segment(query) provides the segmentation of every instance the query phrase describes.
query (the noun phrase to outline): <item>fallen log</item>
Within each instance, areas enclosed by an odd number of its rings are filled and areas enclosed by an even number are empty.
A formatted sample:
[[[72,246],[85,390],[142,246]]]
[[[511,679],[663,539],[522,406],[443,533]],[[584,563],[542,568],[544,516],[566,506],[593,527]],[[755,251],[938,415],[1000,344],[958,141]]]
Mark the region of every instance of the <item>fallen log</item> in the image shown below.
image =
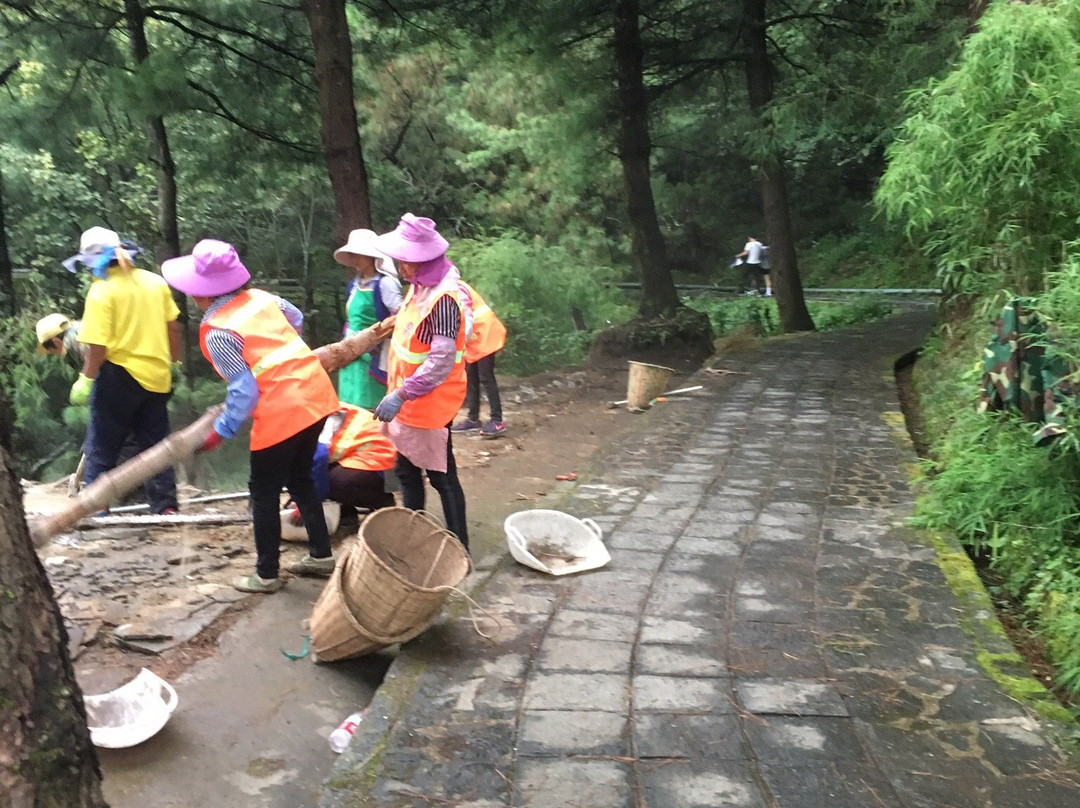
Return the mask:
[[[70,505],[57,513],[39,516],[29,521],[29,528],[35,547],[40,547],[55,535],[71,527],[88,515],[108,508],[111,503],[118,501],[127,493],[162,471],[191,457],[202,445],[212,429],[214,421],[225,405],[218,405],[208,409],[198,420],[186,427],[170,434],[167,438],[99,477],[90,485],[85,487]],[[392,332],[395,318],[391,317],[341,341],[313,350],[328,373],[340,369],[374,348]]]

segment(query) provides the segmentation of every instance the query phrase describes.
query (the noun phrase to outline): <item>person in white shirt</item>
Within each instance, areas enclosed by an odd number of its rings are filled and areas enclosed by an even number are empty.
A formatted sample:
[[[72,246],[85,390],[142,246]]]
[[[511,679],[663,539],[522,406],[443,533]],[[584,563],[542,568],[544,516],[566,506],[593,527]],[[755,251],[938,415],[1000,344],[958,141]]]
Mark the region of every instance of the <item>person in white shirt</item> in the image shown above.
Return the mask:
[[[750,273],[753,285],[760,292],[763,280],[765,289],[764,296],[772,296],[771,281],[768,271],[768,266],[763,261],[767,248],[756,237],[750,236],[742,251],[735,256],[736,259],[744,259]]]

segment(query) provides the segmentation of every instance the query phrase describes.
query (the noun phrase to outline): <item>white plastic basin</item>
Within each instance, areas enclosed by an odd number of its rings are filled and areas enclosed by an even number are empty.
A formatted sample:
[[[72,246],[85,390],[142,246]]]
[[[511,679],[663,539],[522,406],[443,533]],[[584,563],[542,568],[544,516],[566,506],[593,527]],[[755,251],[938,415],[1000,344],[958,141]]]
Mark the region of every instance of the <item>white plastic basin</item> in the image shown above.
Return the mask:
[[[602,531],[592,519],[581,519],[560,511],[540,509],[512,513],[503,523],[511,555],[520,563],[551,575],[563,575],[602,567],[611,561],[611,557],[602,540]]]
[[[87,714],[87,720],[92,742],[96,746],[106,748],[125,748],[144,742],[163,728],[176,708],[178,699],[175,689],[167,682],[144,667],[135,678],[115,690],[105,694],[84,697]]]

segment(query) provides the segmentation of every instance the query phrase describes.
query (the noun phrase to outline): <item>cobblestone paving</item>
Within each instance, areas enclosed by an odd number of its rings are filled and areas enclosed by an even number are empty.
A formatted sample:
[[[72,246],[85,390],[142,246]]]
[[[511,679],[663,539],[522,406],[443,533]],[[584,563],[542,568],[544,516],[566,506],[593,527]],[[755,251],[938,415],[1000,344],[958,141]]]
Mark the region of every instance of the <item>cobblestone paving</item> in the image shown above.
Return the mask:
[[[1009,808],[1080,805],[1080,783],[1057,742],[1057,728],[1008,697],[979,663],[994,659],[1003,675],[1027,675],[974,596],[957,596],[948,586],[931,539],[904,525],[914,501],[904,467],[916,461],[903,429],[892,381],[892,360],[919,344],[926,324],[895,320],[837,333],[770,342],[761,354],[719,363],[744,372],[691,402],[667,404],[644,417],[642,430],[598,460],[560,509],[598,521],[614,559],[604,569],[565,578],[549,578],[499,557],[478,572],[473,595],[484,610],[500,618],[500,629],[473,610],[491,640],[480,637],[462,608],[404,649],[322,795],[322,808],[453,805],[462,808],[680,808],[726,806],[753,808]]]

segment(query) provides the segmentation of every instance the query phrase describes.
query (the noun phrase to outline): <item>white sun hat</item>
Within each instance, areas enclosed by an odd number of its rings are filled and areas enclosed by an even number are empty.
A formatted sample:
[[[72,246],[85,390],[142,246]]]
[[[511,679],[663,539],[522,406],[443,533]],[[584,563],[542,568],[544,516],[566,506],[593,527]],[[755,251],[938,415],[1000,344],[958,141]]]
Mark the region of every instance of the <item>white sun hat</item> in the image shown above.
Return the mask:
[[[334,258],[339,263],[349,265],[348,261],[343,259],[347,254],[368,256],[375,259],[376,270],[382,274],[397,278],[398,276],[393,260],[375,246],[375,241],[378,236],[374,231],[367,229],[357,229],[351,231],[346,244],[335,251]]]

